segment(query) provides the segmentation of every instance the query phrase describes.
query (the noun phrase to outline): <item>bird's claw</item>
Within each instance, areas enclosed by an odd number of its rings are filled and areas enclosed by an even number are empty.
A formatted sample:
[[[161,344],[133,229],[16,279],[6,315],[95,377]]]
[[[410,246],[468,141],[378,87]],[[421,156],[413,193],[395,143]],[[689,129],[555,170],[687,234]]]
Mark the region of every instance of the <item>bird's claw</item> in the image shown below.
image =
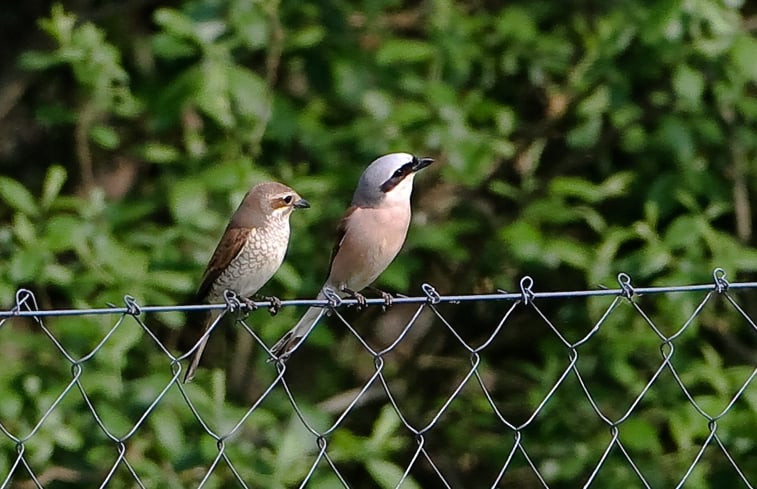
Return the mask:
[[[258,307],[252,299],[244,297],[240,299],[240,310],[246,317],[249,313],[254,311],[258,309]]]
[[[358,311],[367,307],[367,301],[366,297],[362,294],[358,292],[353,292],[352,297],[357,301],[357,305]]]
[[[384,303],[382,306],[382,311],[385,312],[393,306],[393,296],[387,292],[372,286],[369,286],[370,290],[380,295],[384,301]]]
[[[380,293],[384,301],[384,305],[382,305],[382,309],[384,312],[392,307],[393,303],[393,296],[389,293],[384,291],[380,291]]]
[[[229,312],[233,312],[240,311],[244,313],[248,313],[257,309],[257,307],[251,299],[239,296],[236,292],[230,289],[226,289],[224,292],[223,297]]]
[[[270,302],[268,309],[271,316],[275,316],[278,313],[282,306],[282,302],[278,297],[272,296],[266,296],[262,298],[266,301]]]
[[[343,291],[349,295],[349,296],[357,301],[357,309],[359,310],[363,309],[367,307],[367,300],[365,296],[359,292],[344,288]]]

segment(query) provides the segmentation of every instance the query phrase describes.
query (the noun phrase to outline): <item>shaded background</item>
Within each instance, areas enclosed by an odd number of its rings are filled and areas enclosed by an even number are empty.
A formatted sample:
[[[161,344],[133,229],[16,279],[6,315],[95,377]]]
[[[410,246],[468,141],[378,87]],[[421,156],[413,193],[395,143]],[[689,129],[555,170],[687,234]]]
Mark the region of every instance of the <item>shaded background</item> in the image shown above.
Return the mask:
[[[80,1],[57,3],[26,1],[5,9],[0,24],[0,305],[9,308],[18,287],[32,288],[42,308],[102,307],[132,294],[140,304],[174,304],[188,301],[228,217],[251,185],[266,178],[286,182],[314,205],[292,217],[292,240],[286,263],[262,292],[284,298],[313,297],[326,273],[332,234],[363,168],[380,153],[407,151],[438,160],[416,179],[413,222],[404,251],[376,285],[414,296],[427,281],[443,294],[516,290],[520,276],[532,275],[536,291],[615,287],[617,272],[628,272],[637,286],[711,282],[715,265],[726,269],[729,280],[752,280],[757,269],[752,209],[757,176],[757,9],[744,1],[403,2],[149,1]],[[485,368],[507,415],[525,420],[566,365],[565,350],[531,312],[516,316],[487,352]],[[31,323],[15,319],[0,331],[0,356],[11,360],[0,373],[0,421],[16,434],[33,425],[70,378],[70,367]],[[704,310],[677,357],[700,393],[717,405],[726,404],[756,365],[756,330],[720,301]],[[136,327],[133,334],[117,334],[87,372],[98,403],[125,427],[170,377],[166,359]],[[51,488],[98,484],[115,452],[74,397],[60,406],[28,448],[39,471],[53,470]],[[569,389],[530,436],[536,459],[556,486],[584,481],[607,443],[607,429],[590,412],[578,388]],[[428,419],[466,371],[467,354],[426,314],[392,360],[397,387],[418,419]],[[177,395],[150,417],[149,430],[130,449],[147,481],[179,487],[195,483],[216,452]],[[666,486],[678,480],[706,436],[706,423],[694,422],[687,402],[670,378],[657,395],[667,403],[645,403],[629,432],[653,482]],[[341,394],[361,385],[372,372],[372,361],[335,321],[314,332],[290,366],[289,378],[320,416],[333,416]],[[659,364],[658,340],[628,307],[585,354],[587,372],[606,399],[632,399]],[[490,485],[511,445],[509,434],[484,414],[476,414],[474,394],[449,414],[435,450],[450,481],[470,487]],[[247,336],[230,327],[214,339],[215,357],[190,389],[218,417],[243,411],[273,377]],[[280,440],[299,436],[286,400],[279,393],[254,417],[236,445],[255,488],[289,484],[305,476],[313,452],[294,452]],[[376,427],[385,399],[361,407],[335,441],[355,487],[394,487],[380,477],[406,465],[415,442],[393,420],[379,443]],[[734,454],[754,483],[757,464],[755,434],[757,403],[753,386],[731,410]],[[116,319],[112,318],[54,319],[48,325],[79,357],[92,349]],[[489,336],[507,304],[444,308],[445,317],[476,344]],[[544,306],[567,334],[579,337],[600,317],[608,301],[574,300]],[[385,315],[373,310],[346,314],[371,341],[389,343],[413,311],[399,306]],[[648,299],[648,311],[669,335],[692,313],[702,294]],[[182,314],[170,313],[144,319],[175,352],[191,343]],[[718,455],[701,463],[691,487],[725,487],[737,480]],[[257,311],[249,321],[271,345],[302,312],[290,307],[274,318]],[[633,487],[635,475],[622,463],[605,475],[613,484]],[[8,473],[16,448],[0,436],[0,475]],[[412,476],[422,487],[435,487],[433,474],[421,467]],[[536,483],[526,468],[509,482],[525,488]],[[334,479],[324,470],[313,482],[329,488]],[[233,484],[226,473],[217,475],[214,488]],[[756,302],[744,298],[741,305],[753,316]]]

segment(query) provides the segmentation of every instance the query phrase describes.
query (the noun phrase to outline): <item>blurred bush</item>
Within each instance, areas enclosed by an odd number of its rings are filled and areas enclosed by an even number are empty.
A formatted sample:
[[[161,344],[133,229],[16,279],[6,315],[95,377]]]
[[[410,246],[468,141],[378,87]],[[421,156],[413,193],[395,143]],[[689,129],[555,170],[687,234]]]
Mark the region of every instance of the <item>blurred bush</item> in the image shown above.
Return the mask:
[[[432,282],[441,293],[487,292],[500,288],[515,290],[519,276],[533,275],[537,289],[565,290],[613,286],[618,271],[628,272],[639,285],[709,282],[715,265],[727,269],[730,279],[753,280],[757,266],[752,211],[757,170],[757,37],[754,5],[739,0],[575,2],[524,1],[475,4],[437,0],[418,3],[378,2],[349,3],[195,0],[161,6],[153,2],[78,2],[70,9],[40,1],[10,8],[5,24],[0,128],[6,136],[0,151],[0,303],[6,309],[20,286],[34,289],[42,307],[102,307],[131,293],[142,304],[173,304],[187,301],[230,214],[250,185],[265,178],[285,181],[313,203],[313,210],[293,217],[293,237],[286,263],[263,292],[287,298],[314,296],[325,274],[332,233],[364,166],[379,154],[401,150],[434,157],[439,162],[417,178],[412,230],[403,252],[376,285],[392,291],[414,294],[421,282]],[[706,384],[754,363],[754,329],[723,326],[720,308],[704,312],[702,344],[680,354],[684,360],[707,358],[706,365],[690,373]],[[490,358],[490,366],[521,399],[558,353],[538,332],[516,328]],[[179,474],[215,449],[187,443],[192,417],[165,412],[155,424],[158,436],[142,441],[156,480],[167,480],[164,455]],[[383,417],[362,422],[368,440],[341,433],[345,456],[378,480],[391,480],[397,469],[390,454],[403,448],[384,433],[397,427]],[[359,349],[355,343],[330,356],[341,334],[321,328],[312,335],[306,359],[331,358],[311,385],[313,402],[343,388]],[[641,368],[633,352],[650,342],[637,318],[587,358],[613,367],[603,374],[610,386],[636,385],[627,373]],[[68,369],[51,370],[42,357],[6,371],[0,389],[19,406],[39,402],[38,381],[67,384]],[[669,466],[685,465],[683,448],[700,436],[683,417],[636,425],[640,447],[646,439],[657,453],[679,453]],[[98,461],[75,427],[87,425],[75,409],[60,424],[59,440],[39,452],[39,464],[73,453]],[[254,453],[282,465],[262,470],[272,481],[301,476],[278,441],[297,425],[270,422],[260,430],[272,453]],[[122,344],[118,353],[147,360],[140,365],[103,366],[100,382],[149,377],[156,361],[137,340]],[[589,300],[585,307],[553,306],[563,328],[579,331],[601,314],[603,305]],[[499,318],[490,310],[449,310],[451,323],[469,324],[471,336],[485,337]],[[696,298],[671,297],[655,305],[659,323],[680,325],[695,308]],[[182,314],[162,314],[153,325],[173,349],[185,344]],[[241,382],[244,364],[223,365],[234,379],[225,409],[239,409],[257,388]],[[34,350],[39,337],[0,330],[3,359]],[[286,310],[263,332],[273,342],[294,320],[298,311]],[[537,451],[564,458],[548,425],[543,427]],[[206,371],[193,389],[210,404],[227,394],[202,390],[217,371]],[[734,405],[734,416],[754,425],[755,402]],[[417,364],[404,380],[408,384],[440,375]],[[432,358],[446,356],[451,342],[439,338],[424,352]],[[89,342],[86,322],[67,328],[73,342]],[[556,468],[552,480],[572,480],[578,470],[566,463]],[[460,442],[480,431],[469,418],[458,426]],[[283,398],[269,409],[278,421],[289,413]],[[12,458],[12,449],[0,463],[0,474]],[[754,454],[754,439],[739,452]],[[757,461],[743,455],[754,474]],[[361,449],[379,455],[361,460]],[[755,318],[754,301],[743,307]]]

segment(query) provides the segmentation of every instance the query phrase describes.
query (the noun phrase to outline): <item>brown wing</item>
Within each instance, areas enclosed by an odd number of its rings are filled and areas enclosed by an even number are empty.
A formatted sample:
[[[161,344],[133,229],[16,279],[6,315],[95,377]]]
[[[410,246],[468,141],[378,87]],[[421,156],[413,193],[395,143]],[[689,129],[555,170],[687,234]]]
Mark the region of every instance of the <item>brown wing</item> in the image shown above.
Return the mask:
[[[207,266],[201,283],[197,291],[196,300],[199,302],[205,301],[213,283],[239,253],[242,249],[251,232],[255,232],[255,228],[227,228],[216,248]]]
[[[338,226],[336,235],[336,239],[334,245],[332,249],[328,271],[329,276],[331,273],[331,268],[333,264],[335,258],[344,240],[347,229],[350,216],[352,215],[357,208],[356,206],[350,206],[346,211],[341,220]],[[328,280],[328,275],[325,279]]]

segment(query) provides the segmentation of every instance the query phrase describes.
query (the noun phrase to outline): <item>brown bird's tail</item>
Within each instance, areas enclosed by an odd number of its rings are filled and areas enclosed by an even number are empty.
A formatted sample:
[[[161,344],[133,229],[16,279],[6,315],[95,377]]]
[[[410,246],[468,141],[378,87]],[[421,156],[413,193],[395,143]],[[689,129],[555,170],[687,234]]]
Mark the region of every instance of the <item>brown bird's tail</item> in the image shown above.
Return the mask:
[[[318,320],[327,312],[325,308],[319,307],[310,307],[300,319],[297,324],[284,335],[271,349],[271,353],[277,357],[282,357],[286,358],[309,332]],[[324,295],[321,291],[318,295],[317,299],[325,299]]]
[[[187,383],[193,380],[203,352],[207,344],[209,337],[209,335],[202,337],[192,356],[192,359],[183,379],[183,383]],[[203,327],[203,336],[213,324],[216,323],[223,310],[213,310],[206,314]]]

